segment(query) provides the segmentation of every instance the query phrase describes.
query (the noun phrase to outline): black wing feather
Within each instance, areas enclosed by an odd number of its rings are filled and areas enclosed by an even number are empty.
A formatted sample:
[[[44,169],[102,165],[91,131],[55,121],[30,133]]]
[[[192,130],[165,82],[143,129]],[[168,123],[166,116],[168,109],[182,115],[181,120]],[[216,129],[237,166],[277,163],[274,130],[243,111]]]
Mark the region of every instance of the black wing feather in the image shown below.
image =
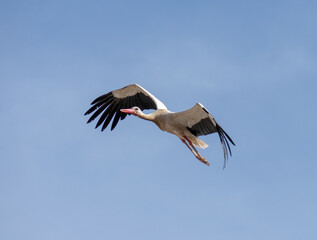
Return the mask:
[[[234,145],[235,145],[234,143],[227,133],[222,129],[220,125],[217,124],[216,128],[223,148],[224,154],[224,159],[225,159],[223,167],[224,169],[226,165],[226,161],[228,160],[228,155],[230,154],[230,157],[232,154],[231,149],[229,143],[228,144],[228,139]],[[228,153],[229,150],[229,154]]]
[[[216,128],[213,123],[209,117],[203,119],[202,120],[195,124],[191,127],[187,127],[187,128],[191,133],[197,137],[203,135],[207,135],[216,132]]]
[[[102,132],[109,124],[113,118],[113,121],[111,127],[111,131],[115,128],[119,121],[125,119],[128,114],[120,111],[120,109],[129,108],[133,108],[131,107],[138,106],[142,111],[145,109],[157,109],[155,101],[150,97],[146,95],[142,92],[139,92],[134,95],[125,97],[126,98],[121,98],[115,97],[113,92],[110,92],[101,96],[100,96],[94,100],[90,105],[94,105],[84,114],[87,115],[93,113],[93,114],[89,119],[87,123],[89,123],[97,118],[101,113],[101,115],[97,123],[95,128],[98,128],[102,123],[103,125],[101,129]]]
[[[96,110],[92,116],[91,116],[87,122],[88,123],[89,123],[95,119],[108,105],[105,103],[102,105],[100,105],[102,106],[98,108],[97,111]]]
[[[121,114],[122,113],[116,112],[113,122],[112,121],[111,131],[115,128],[117,124],[120,119],[121,115]]]
[[[105,101],[105,100],[108,96],[112,96],[113,98],[113,96],[112,92],[110,92],[108,93],[103,95],[95,99],[91,104],[92,105],[96,103],[101,101]]]
[[[197,137],[202,135],[206,135],[217,132],[219,136],[220,140],[224,153],[224,159],[225,159],[223,168],[225,168],[226,164],[227,159],[228,161],[228,156],[230,153],[230,157],[232,155],[230,146],[228,142],[228,139],[234,146],[235,144],[230,137],[221,127],[214,119],[214,123],[210,118],[211,117],[208,117],[203,119],[202,120],[191,127],[187,127],[187,128],[191,133]],[[205,109],[204,110],[209,114]]]
[[[107,117],[106,120],[105,120],[101,130],[102,131],[107,127],[116,111],[117,106],[114,104],[113,104],[111,108],[110,112]]]
[[[95,105],[91,107],[84,115],[87,115],[91,113],[101,106],[102,105],[108,101],[110,101],[114,98],[110,96],[105,97],[102,101],[100,101],[96,102],[98,103],[91,103]]]
[[[114,105],[113,102],[103,113],[99,119],[95,127],[96,128],[98,128],[103,122],[111,111]]]
[[[120,118],[120,116],[122,112],[118,111],[119,110],[123,108],[123,105],[119,103],[116,107],[117,107],[117,109],[115,113],[116,114],[113,120],[111,128],[111,131],[114,129],[118,122]]]

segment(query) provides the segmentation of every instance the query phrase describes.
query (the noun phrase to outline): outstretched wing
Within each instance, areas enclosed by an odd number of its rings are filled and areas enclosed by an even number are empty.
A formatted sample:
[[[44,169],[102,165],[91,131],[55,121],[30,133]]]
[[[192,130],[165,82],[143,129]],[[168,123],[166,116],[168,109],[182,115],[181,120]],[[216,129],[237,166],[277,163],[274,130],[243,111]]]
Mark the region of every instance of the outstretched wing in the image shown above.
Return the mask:
[[[87,115],[93,113],[93,114],[89,119],[87,123],[89,123],[101,114],[101,115],[96,125],[96,128],[100,126],[103,122],[102,131],[107,127],[114,115],[115,115],[112,123],[111,130],[113,130],[118,123],[119,119],[123,120],[128,114],[120,111],[120,109],[131,108],[135,106],[139,107],[141,110],[148,109],[166,109],[166,106],[159,100],[146,90],[140,86],[136,84],[132,84],[120,89],[115,90],[101,96],[95,99],[90,105],[94,105],[84,114]]]
[[[234,145],[235,145],[231,138],[229,136],[216,121],[213,117],[202,104],[198,103],[195,106],[188,110],[182,112],[174,113],[174,118],[179,124],[188,129],[191,133],[197,137],[202,135],[206,135],[211,134],[217,132],[219,136],[222,146],[224,153],[224,160],[225,158],[224,167],[228,156],[229,152],[231,156],[231,151],[230,146],[228,140]]]

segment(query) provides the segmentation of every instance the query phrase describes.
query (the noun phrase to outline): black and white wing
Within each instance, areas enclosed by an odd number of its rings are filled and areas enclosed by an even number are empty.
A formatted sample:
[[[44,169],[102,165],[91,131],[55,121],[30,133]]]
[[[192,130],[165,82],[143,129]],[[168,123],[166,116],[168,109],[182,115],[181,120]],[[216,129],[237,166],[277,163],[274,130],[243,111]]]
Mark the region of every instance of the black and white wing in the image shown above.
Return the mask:
[[[136,84],[132,84],[117,90],[112,91],[97,98],[91,103],[92,107],[84,114],[87,115],[93,113],[89,119],[87,123],[89,123],[101,114],[101,115],[96,125],[96,128],[100,126],[103,122],[102,131],[107,127],[114,115],[115,116],[112,123],[111,130],[113,130],[118,123],[119,119],[123,120],[128,114],[120,111],[120,109],[131,108],[135,106],[139,107],[141,110],[148,109],[166,109],[166,106],[149,92],[140,86]]]
[[[223,148],[225,161],[228,159],[228,152],[231,156],[231,151],[230,146],[228,140],[234,145],[235,145],[231,138],[229,136],[216,121],[213,117],[202,104],[198,103],[195,106],[188,110],[182,112],[174,113],[174,120],[179,124],[188,129],[194,136],[198,137],[198,136],[211,134],[217,132],[218,134]]]

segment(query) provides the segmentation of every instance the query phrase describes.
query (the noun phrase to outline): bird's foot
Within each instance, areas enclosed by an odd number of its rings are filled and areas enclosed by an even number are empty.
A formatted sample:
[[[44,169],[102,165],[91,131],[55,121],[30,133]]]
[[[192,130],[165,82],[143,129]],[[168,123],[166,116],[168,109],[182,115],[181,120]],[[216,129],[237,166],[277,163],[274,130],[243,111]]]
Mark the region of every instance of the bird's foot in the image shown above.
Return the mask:
[[[197,159],[208,166],[210,166],[210,163],[206,160],[207,159],[201,156],[196,156]]]

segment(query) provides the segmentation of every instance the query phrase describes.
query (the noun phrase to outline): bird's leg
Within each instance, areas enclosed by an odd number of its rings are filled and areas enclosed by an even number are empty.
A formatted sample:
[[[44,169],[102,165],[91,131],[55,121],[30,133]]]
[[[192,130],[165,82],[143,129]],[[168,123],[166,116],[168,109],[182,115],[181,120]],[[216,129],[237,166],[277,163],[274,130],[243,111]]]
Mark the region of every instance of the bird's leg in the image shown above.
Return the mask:
[[[184,137],[188,142],[192,148],[196,153],[196,155],[195,155],[197,159],[209,166],[210,166],[209,162],[203,157],[201,156],[190,140],[185,136]]]
[[[195,157],[199,157],[198,156],[192,149],[184,139],[180,138],[182,142],[186,145],[195,156]]]
[[[184,135],[184,138],[189,142],[187,143],[184,139],[180,138],[183,143],[188,147],[198,160],[207,165],[210,166],[209,162],[203,157],[202,157],[193,145],[191,141],[186,137]],[[191,146],[191,147],[187,144],[189,143]],[[194,152],[193,150],[194,148]]]

